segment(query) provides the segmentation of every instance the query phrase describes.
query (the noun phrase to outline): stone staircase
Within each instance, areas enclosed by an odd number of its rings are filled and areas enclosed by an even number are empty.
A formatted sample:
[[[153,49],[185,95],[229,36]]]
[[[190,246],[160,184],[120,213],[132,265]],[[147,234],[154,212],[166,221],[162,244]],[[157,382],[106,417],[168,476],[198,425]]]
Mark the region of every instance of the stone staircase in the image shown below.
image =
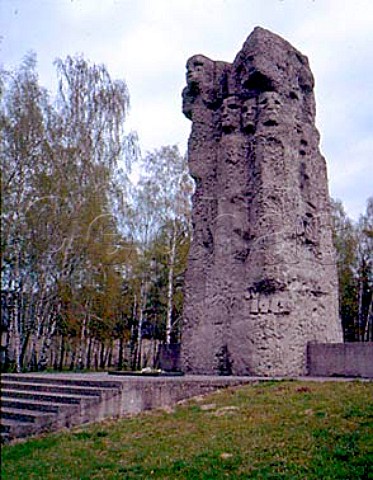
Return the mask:
[[[110,372],[111,376],[106,373],[5,374],[1,374],[1,441],[5,443],[17,439],[91,422],[97,422],[106,418],[117,418],[156,408],[164,408],[174,405],[178,402],[195,396],[208,394],[218,389],[237,386],[262,380],[257,377],[209,376],[171,376],[167,375],[155,376],[135,376],[122,372]]]
[[[57,430],[62,428],[100,420],[104,418],[117,416],[119,410],[118,405],[121,400],[123,382],[107,379],[102,376],[93,376],[87,379],[87,375],[71,374],[1,374],[1,442],[5,443],[15,439]]]

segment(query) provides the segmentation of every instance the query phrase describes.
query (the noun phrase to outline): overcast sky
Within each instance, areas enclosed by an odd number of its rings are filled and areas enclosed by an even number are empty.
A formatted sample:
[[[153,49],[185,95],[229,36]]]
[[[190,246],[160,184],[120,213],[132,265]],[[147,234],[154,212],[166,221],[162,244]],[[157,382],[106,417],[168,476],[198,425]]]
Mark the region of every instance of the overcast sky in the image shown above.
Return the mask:
[[[331,196],[342,200],[349,215],[356,219],[365,210],[366,200],[373,191],[373,2],[367,0],[0,0],[0,62],[7,68],[16,67],[29,50],[37,52],[40,83],[50,89],[55,87],[54,58],[80,53],[93,62],[106,64],[112,77],[125,79],[130,90],[131,104],[128,128],[138,131],[142,152],[176,143],[184,153],[191,124],[181,113],[181,91],[185,83],[185,63],[190,56],[201,53],[215,60],[232,61],[255,26],[262,26],[282,36],[308,57],[316,80],[317,124],[321,134],[321,149],[327,160]]]

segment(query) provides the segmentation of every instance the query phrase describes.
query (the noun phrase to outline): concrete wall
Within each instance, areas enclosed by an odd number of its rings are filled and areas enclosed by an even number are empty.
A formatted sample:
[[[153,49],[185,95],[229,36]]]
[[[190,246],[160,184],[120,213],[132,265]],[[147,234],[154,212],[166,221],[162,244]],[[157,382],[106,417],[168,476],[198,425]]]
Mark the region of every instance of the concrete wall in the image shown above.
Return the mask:
[[[307,371],[309,376],[333,376],[373,378],[373,342],[359,343],[309,343],[307,349]],[[160,353],[160,367],[166,371],[180,371],[180,345],[162,346]]]
[[[373,342],[365,343],[349,343],[327,344],[308,344],[308,349],[307,353],[308,361],[308,376],[336,376],[373,378]]]
[[[208,377],[206,376],[188,376],[186,377],[173,377],[165,378],[149,377],[145,378],[137,377],[122,377],[123,381],[123,387],[121,393],[116,398],[116,406],[112,411],[111,416],[124,416],[130,414],[135,414],[147,410],[175,405],[178,401],[187,399],[195,396],[202,395],[212,392],[218,389],[238,386],[258,382],[258,378],[223,376]]]

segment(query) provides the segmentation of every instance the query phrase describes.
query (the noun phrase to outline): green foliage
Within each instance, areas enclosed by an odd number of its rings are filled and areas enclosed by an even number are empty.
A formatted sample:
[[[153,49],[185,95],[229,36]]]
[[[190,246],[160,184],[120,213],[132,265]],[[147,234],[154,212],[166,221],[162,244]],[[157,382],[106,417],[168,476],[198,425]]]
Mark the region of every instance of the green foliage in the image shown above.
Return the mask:
[[[332,210],[334,222],[334,243],[336,248],[339,283],[340,316],[342,321],[345,341],[373,341],[373,316],[372,311],[373,277],[373,198],[369,198],[367,204],[366,214],[361,215],[357,223],[352,222],[345,213],[342,203],[338,200],[332,202]]]
[[[150,338],[178,340],[183,297],[182,284],[190,238],[190,199],[192,183],[187,171],[187,162],[176,146],[165,147],[147,154],[141,163],[141,177],[135,187],[129,180],[131,166],[138,156],[136,134],[126,134],[124,127],[129,105],[129,94],[124,80],[113,80],[104,66],[91,64],[80,56],[55,61],[58,85],[56,97],[52,98],[38,83],[36,55],[29,55],[15,72],[0,71],[1,97],[0,109],[2,178],[2,306],[5,316],[4,327],[11,332],[6,350],[8,369],[11,364],[17,370],[50,368],[52,360],[55,368],[66,368],[69,357],[70,368],[104,367],[113,349],[113,340],[120,344],[119,365],[123,364],[124,350],[129,341],[141,364],[142,329],[146,327]]]
[[[355,322],[358,312],[357,295],[358,287],[355,274],[357,266],[357,259],[356,255],[357,243],[357,238],[355,228],[352,222],[347,216],[340,201],[333,201],[333,207],[334,229],[334,242],[337,254],[337,262],[339,282],[339,292],[340,314],[344,331],[345,340],[354,340],[355,336]]]
[[[176,146],[168,146],[148,153],[142,161],[141,175],[133,199],[133,235],[138,243],[141,258],[137,270],[139,282],[139,306],[138,310],[137,341],[139,349],[138,356],[141,356],[142,333],[147,337],[157,338],[168,343],[179,341],[183,299],[182,286],[191,234],[190,216],[191,206],[191,194],[193,190],[193,183],[188,173],[187,160],[180,153]]]
[[[36,56],[27,56],[20,68],[13,73],[1,72],[3,91],[0,114],[2,129],[1,145],[2,175],[2,302],[12,334],[7,354],[16,361],[17,369],[45,364],[47,351],[56,332],[81,337],[83,342],[88,329],[96,338],[113,338],[117,312],[123,303],[120,293],[124,279],[123,272],[130,267],[137,250],[119,229],[126,215],[122,195],[126,190],[126,175],[120,166],[125,164],[129,170],[135,148],[135,136],[125,136],[124,125],[129,104],[129,97],[125,81],[112,80],[104,66],[91,65],[81,57],[56,60],[59,88],[56,98],[52,100],[44,89],[39,86],[36,70]],[[93,325],[93,319],[101,323],[100,327]]]
[[[160,478],[200,479],[247,478],[259,479],[280,478],[285,480],[356,479],[370,478],[373,465],[372,453],[373,425],[372,383],[364,382],[263,382],[257,384],[223,391],[177,406],[172,413],[158,411],[120,420],[110,421],[73,430],[69,433],[54,434],[13,446],[4,446],[2,453],[2,478],[14,480],[28,478],[58,479],[63,478],[79,479]]]

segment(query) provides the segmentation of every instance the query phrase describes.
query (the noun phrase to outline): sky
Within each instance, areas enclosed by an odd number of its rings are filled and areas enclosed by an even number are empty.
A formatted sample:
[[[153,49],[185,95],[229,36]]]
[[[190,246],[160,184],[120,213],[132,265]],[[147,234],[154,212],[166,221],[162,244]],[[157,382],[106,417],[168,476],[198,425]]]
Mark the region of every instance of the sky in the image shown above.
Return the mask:
[[[185,63],[190,56],[201,53],[215,60],[232,61],[255,26],[266,28],[282,36],[308,57],[316,82],[315,91],[317,106],[316,123],[321,135],[321,150],[327,161],[330,194],[342,201],[349,216],[356,220],[365,211],[367,198],[373,193],[373,0],[22,0],[0,0],[0,63],[7,69],[16,68],[28,52],[33,51],[37,53],[40,83],[52,91],[56,88],[54,59],[82,53],[91,62],[106,65],[112,78],[125,79],[130,92],[131,106],[126,129],[137,131],[143,154],[166,145],[178,145],[185,152],[191,125],[181,112],[181,92],[185,84]]]

